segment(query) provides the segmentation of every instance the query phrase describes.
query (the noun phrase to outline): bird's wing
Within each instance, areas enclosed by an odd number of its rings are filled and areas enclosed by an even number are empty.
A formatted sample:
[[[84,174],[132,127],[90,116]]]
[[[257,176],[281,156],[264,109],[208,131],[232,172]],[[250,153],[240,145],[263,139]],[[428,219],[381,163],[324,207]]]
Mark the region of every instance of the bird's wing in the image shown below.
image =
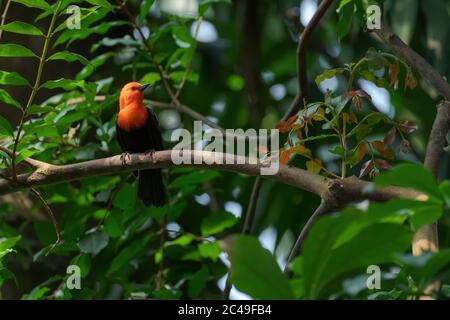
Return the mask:
[[[125,149],[125,147],[122,135],[121,130],[116,121],[116,134],[118,142],[122,149],[123,152]]]
[[[147,122],[147,126],[146,126],[149,137],[151,140],[154,150],[164,150],[163,145],[159,122],[156,115],[152,109],[147,109],[149,114],[149,116]]]

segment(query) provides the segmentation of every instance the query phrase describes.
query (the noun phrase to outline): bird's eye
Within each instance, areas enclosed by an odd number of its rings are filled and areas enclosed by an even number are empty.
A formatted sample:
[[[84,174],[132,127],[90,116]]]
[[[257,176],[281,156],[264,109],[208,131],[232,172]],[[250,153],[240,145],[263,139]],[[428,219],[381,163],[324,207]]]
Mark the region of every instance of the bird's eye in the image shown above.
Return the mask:
[[[135,86],[130,88],[134,91],[139,89],[139,87],[137,86]]]

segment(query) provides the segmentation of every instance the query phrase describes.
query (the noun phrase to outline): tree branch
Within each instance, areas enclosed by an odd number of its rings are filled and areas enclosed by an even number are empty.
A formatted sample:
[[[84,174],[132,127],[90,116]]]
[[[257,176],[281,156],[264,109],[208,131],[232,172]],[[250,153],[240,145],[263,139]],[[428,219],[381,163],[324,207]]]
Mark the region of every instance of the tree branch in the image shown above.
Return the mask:
[[[320,4],[314,15],[311,19],[301,35],[300,39],[298,43],[297,52],[297,64],[298,86],[298,92],[285,115],[283,116],[282,121],[286,121],[290,117],[296,113],[304,105],[304,101],[307,96],[308,85],[307,78],[306,53],[310,38],[314,30],[333,2],[335,0],[323,0]]]
[[[375,29],[374,31],[393,51],[417,71],[434,86],[441,96],[450,101],[450,86],[441,74],[421,56],[406,44],[385,25],[383,23],[380,29]]]
[[[407,45],[385,25],[382,25],[380,29],[374,31],[394,52],[420,73],[422,77],[428,80],[445,100],[450,100],[450,86],[441,74],[422,57]],[[445,102],[439,108],[429,137],[424,164],[427,168],[431,170],[435,177],[438,177],[440,162],[443,149],[446,143],[446,135],[450,128],[450,103]],[[438,244],[437,223],[424,227],[417,232],[413,241],[413,254],[419,255],[424,251],[438,251]]]
[[[17,184],[0,178],[0,195],[27,189],[68,182],[98,176],[112,175],[144,169],[164,168],[175,166],[172,160],[172,152],[180,153],[185,159],[190,159],[189,164],[181,164],[177,166],[200,168],[234,172],[252,176],[261,176],[261,169],[266,166],[259,164],[250,164],[248,158],[225,153],[194,150],[174,151],[167,150],[150,153],[130,154],[129,160],[124,164],[120,155],[73,164],[63,165],[57,165],[47,164],[30,173],[18,175]],[[428,196],[412,189],[396,187],[376,188],[370,192],[368,187],[370,183],[354,177],[343,179],[330,179],[302,169],[281,166],[275,175],[266,175],[261,177],[277,181],[310,192],[319,196],[335,206],[341,206],[351,202],[366,199],[377,201],[385,201],[398,197],[420,200],[426,200]],[[225,159],[223,164],[215,163],[216,159]]]
[[[327,213],[334,208],[328,203],[330,202],[322,200],[321,204],[319,206],[315,211],[310,217],[302,229],[299,236],[296,241],[293,248],[290,253],[284,271],[287,274],[290,263],[294,260],[295,257],[299,255],[302,247],[303,247],[303,243],[306,238],[307,233],[308,233],[312,226],[319,217]]]
[[[431,171],[436,178],[439,174],[440,162],[444,147],[447,145],[446,137],[450,129],[450,103],[448,100],[437,106],[437,112],[432,128],[428,141],[425,157],[424,163],[425,167]]]

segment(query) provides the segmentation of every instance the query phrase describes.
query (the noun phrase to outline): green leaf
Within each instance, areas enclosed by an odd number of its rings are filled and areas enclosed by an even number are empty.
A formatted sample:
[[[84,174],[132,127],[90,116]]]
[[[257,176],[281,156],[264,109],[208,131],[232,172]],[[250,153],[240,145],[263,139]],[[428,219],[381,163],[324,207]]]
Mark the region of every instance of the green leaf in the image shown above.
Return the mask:
[[[17,287],[19,287],[18,281],[17,280],[14,274],[8,269],[0,265],[0,287],[2,287],[4,280],[10,279],[14,281]]]
[[[143,0],[141,3],[140,8],[139,19],[139,23],[142,24],[142,23],[149,12],[154,2],[154,0]]]
[[[345,68],[334,68],[336,69],[327,70],[321,74],[316,77],[315,81],[317,85],[321,85],[319,84],[326,80],[329,79],[330,79],[337,75],[335,74],[340,74],[344,72],[345,70]]]
[[[117,38],[112,38],[106,37],[102,39],[98,42],[92,46],[90,51],[93,52],[95,51],[102,46],[111,47],[118,45],[127,46],[133,46],[137,47],[141,44],[140,43],[132,38],[128,35],[123,36],[125,37]]]
[[[31,86],[29,82],[19,74],[15,72],[0,71],[0,84],[3,85],[10,85],[27,86]]]
[[[273,256],[268,250],[263,248],[256,238],[245,236],[238,236],[232,240],[231,247],[227,243],[223,243],[228,253],[231,263],[231,273],[230,278],[231,282],[239,290],[249,295],[255,299],[293,299],[293,293],[288,280],[282,272]]]
[[[116,8],[112,5],[106,0],[85,0],[88,2],[93,5],[99,6],[110,10],[114,10],[112,9]]]
[[[86,18],[81,20],[81,25],[84,26],[80,29],[70,29],[63,31],[55,42],[53,46],[56,47],[57,45],[66,43],[68,45],[78,40],[83,40],[93,34],[105,34],[110,28],[130,24],[126,21],[113,21],[103,22],[99,24],[94,26],[89,25],[93,23],[98,20],[96,19],[101,19],[103,15],[107,15],[107,11],[105,12],[100,12],[96,14],[93,14]]]
[[[381,186],[390,186],[390,185],[414,189],[421,191],[441,201],[442,197],[437,183],[431,172],[426,169],[421,165],[411,163],[407,163],[396,166],[392,170],[385,172],[376,178],[375,181],[376,185]]]
[[[227,84],[230,89],[234,91],[240,91],[244,88],[245,84],[245,82],[243,78],[241,76],[237,75],[230,75],[227,80]]]
[[[81,80],[85,79],[91,75],[95,70],[97,68],[101,66],[110,58],[115,55],[111,52],[109,52],[98,56],[90,61],[90,63],[79,72],[76,77],[77,80]]]
[[[172,80],[177,84],[180,84],[185,76],[185,71],[175,71],[170,74],[169,77]],[[199,75],[196,73],[192,72],[188,72],[186,80],[193,83],[197,84],[199,79]]]
[[[205,287],[209,276],[209,272],[207,267],[204,266],[203,268],[193,274],[189,281],[188,290],[188,296],[192,299],[197,298]]]
[[[353,0],[349,1],[345,1],[341,2],[341,4],[338,10],[339,12],[339,18],[337,26],[337,32],[339,40],[341,40],[349,33],[352,23],[353,18],[355,11],[355,5],[353,1]]]
[[[401,1],[397,1],[393,2],[393,6],[389,12],[391,16],[391,25],[393,32],[399,36],[403,41],[409,44],[411,38],[413,34],[416,27],[416,23],[418,8],[418,0],[411,0],[407,2]],[[431,10],[434,16],[436,12],[435,10]],[[438,7],[441,4],[437,4]],[[445,12],[443,16],[446,16]]]
[[[130,210],[134,208],[136,204],[137,200],[136,194],[136,190],[132,185],[127,183],[119,190],[114,198],[113,202],[113,206],[119,208],[123,210]]]
[[[0,30],[13,33],[28,35],[44,36],[44,34],[36,27],[30,24],[18,21],[15,21],[2,26],[0,26]]]
[[[365,58],[366,56],[368,66],[374,70],[378,70],[382,68],[390,65],[390,63],[382,54],[382,53],[374,48],[370,48],[367,52]]]
[[[193,44],[194,40],[189,33],[187,27],[184,25],[173,25],[172,28],[172,35],[177,45],[181,48],[188,48]]]
[[[41,9],[47,11],[52,11],[52,9],[51,7],[46,1],[42,0],[11,0],[14,2],[19,3],[31,8],[36,8]]]
[[[154,72],[150,72],[143,76],[139,82],[142,84],[146,84],[153,85],[162,79],[161,78],[159,74],[159,73]]]
[[[18,236],[7,238],[0,238],[0,252],[1,252],[5,250],[13,248],[17,243],[17,242],[21,240],[21,236],[20,235]]]
[[[115,238],[120,237],[123,233],[123,227],[121,223],[116,214],[120,212],[116,212],[112,211],[108,216],[105,221],[105,230],[109,235],[111,238]]]
[[[90,233],[82,239],[80,240],[78,245],[80,249],[81,252],[96,255],[103,249],[107,246],[109,241],[109,237],[108,234],[102,231],[95,231]]]
[[[8,92],[3,89],[0,89],[0,101],[2,101],[7,104],[12,105],[20,109],[21,109],[21,107],[20,103],[13,98],[12,98]]]
[[[84,80],[77,80],[65,79],[61,78],[61,79],[54,80],[50,80],[41,85],[42,88],[53,89],[57,88],[61,88],[68,91],[73,90],[77,88],[84,88],[85,84]]]
[[[321,298],[325,287],[337,278],[348,272],[358,270],[363,273],[368,265],[385,263],[394,260],[394,255],[402,252],[409,247],[412,236],[410,232],[399,223],[377,223],[365,212],[347,210],[341,215],[324,217],[313,226],[304,244],[302,265],[303,271],[301,276],[304,280],[306,299],[313,299]]]
[[[78,61],[84,65],[86,65],[85,66],[89,64],[89,62],[86,58],[81,55],[67,51],[60,51],[62,52],[57,52],[48,58],[47,61],[56,60],[63,60],[67,62],[71,62]]]
[[[438,252],[425,252],[419,256],[405,255],[400,255],[399,258],[400,262],[408,267],[408,273],[417,284],[421,290],[425,289],[428,284],[433,281],[434,283],[436,280],[436,276],[442,271],[448,270],[448,266],[450,263],[450,249],[442,249]]]
[[[203,236],[209,236],[218,233],[235,225],[238,221],[236,217],[230,213],[226,212],[216,212],[209,215],[202,221],[201,226],[201,232]]]
[[[220,174],[220,173],[216,171],[208,170],[206,171],[198,171],[187,174],[184,174],[174,179],[171,185],[172,188],[181,189],[188,187],[192,185],[198,185],[204,182],[209,181],[221,175]]]
[[[217,261],[222,251],[219,245],[219,242],[215,241],[214,242],[210,242],[200,243],[198,246],[198,250],[201,257],[210,259],[215,262]]]
[[[200,0],[199,3],[199,15],[202,16],[204,15],[211,5],[211,4],[216,3],[224,3],[231,4],[231,0]]]
[[[37,54],[36,56],[30,49],[26,48],[23,46],[15,44],[0,44],[0,57],[33,57],[37,58]]]
[[[83,255],[78,256],[73,259],[72,260],[70,264],[73,265],[77,265],[80,269],[81,277],[84,278],[87,276],[91,268],[91,260],[89,255],[87,255],[83,254]]]
[[[9,121],[2,116],[0,116],[0,134],[11,136],[13,136],[13,130]]]
[[[151,239],[153,235],[148,235],[131,243],[126,246],[115,257],[112,262],[106,274],[110,274],[117,271],[125,265],[130,263],[131,260],[143,250]]]

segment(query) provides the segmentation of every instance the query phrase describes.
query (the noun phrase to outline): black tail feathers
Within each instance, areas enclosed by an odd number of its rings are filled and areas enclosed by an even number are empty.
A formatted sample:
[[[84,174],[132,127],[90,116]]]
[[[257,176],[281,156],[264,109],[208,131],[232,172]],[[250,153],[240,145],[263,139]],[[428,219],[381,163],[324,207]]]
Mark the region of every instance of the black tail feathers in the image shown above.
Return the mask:
[[[149,170],[143,170],[139,171],[138,196],[138,198],[142,200],[146,206],[151,206],[160,207],[166,204],[167,201],[164,184],[163,182],[161,169],[153,169]]]

